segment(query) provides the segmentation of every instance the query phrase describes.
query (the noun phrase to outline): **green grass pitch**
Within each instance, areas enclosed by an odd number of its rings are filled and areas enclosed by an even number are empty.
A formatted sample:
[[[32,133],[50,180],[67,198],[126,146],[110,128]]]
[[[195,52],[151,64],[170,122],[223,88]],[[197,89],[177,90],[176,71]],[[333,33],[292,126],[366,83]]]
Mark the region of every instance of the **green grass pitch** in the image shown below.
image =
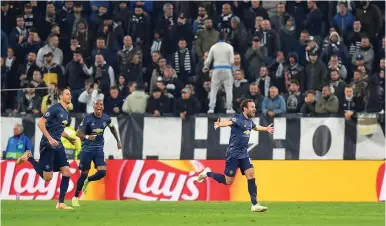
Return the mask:
[[[129,201],[80,201],[81,206],[73,210],[55,210],[55,201],[1,201],[1,226],[8,226],[132,226],[172,226],[176,225],[191,226],[195,225],[242,226],[256,225],[261,226],[269,225],[294,226],[302,225],[313,226],[330,225],[365,226],[385,226],[385,203],[267,203],[263,203],[270,208],[266,213],[250,213],[250,204],[237,202],[151,202]]]

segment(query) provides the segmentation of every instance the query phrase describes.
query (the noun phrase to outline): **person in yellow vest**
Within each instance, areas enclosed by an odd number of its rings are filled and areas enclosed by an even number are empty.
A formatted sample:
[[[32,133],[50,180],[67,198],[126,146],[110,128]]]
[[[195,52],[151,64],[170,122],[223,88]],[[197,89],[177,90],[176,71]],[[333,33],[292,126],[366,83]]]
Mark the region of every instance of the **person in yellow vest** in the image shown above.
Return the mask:
[[[59,103],[58,88],[58,86],[54,83],[50,83],[49,85],[48,83],[49,90],[49,94],[43,97],[41,107],[41,111],[43,115],[47,112],[47,110],[50,106],[54,104]],[[67,108],[68,111],[72,111],[73,109],[73,105],[74,104],[70,103]],[[52,103],[52,100],[50,95],[52,90],[54,90],[54,103]]]
[[[71,144],[69,140],[63,137],[61,137],[61,141],[63,145],[68,159],[79,159],[79,155],[81,150],[81,142],[80,138],[76,136],[76,131],[75,129],[71,127],[71,121],[72,121],[71,117],[68,117],[68,122],[64,130],[65,133],[68,134],[69,137],[76,139],[75,144]]]

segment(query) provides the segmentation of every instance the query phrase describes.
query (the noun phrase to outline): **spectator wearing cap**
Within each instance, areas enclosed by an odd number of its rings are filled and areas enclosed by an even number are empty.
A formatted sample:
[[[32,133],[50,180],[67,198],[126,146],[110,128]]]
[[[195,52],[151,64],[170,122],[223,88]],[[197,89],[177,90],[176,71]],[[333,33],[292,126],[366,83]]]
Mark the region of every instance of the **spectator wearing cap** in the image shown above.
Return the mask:
[[[53,55],[53,62],[61,66],[62,66],[63,58],[63,54],[62,50],[58,48],[59,43],[59,39],[58,36],[54,35],[49,35],[48,38],[48,42],[46,45],[39,49],[37,56],[37,60],[36,62],[38,67],[40,67],[44,66],[44,58],[45,54],[49,53],[50,51]]]
[[[63,24],[65,27],[65,32],[68,36],[72,36],[75,32],[78,27],[79,22],[82,21],[83,21],[85,24],[87,20],[82,14],[83,8],[80,2],[74,2],[73,11],[73,13],[68,14],[66,18],[64,19]]]
[[[372,3],[371,4],[369,0],[362,0],[364,1],[360,1],[360,6],[356,11],[356,18],[358,18],[361,22],[363,30],[364,31],[366,32],[370,39],[372,39],[376,38],[377,34],[380,34],[383,25],[382,14],[378,6]]]
[[[15,11],[13,7],[11,9],[10,4],[10,2],[6,1],[1,1],[1,21],[7,21],[7,23],[2,23],[1,25],[1,29],[6,33],[7,37],[11,32],[15,25],[16,20],[16,16]],[[3,41],[3,38],[2,39]]]
[[[343,63],[344,64],[348,63],[349,58],[349,54],[347,49],[343,42],[342,42],[340,37],[338,33],[334,31],[335,32],[331,32],[329,40],[329,44],[325,47],[321,55],[321,59],[326,65],[330,59],[331,55],[337,55]]]
[[[180,47],[178,45],[180,40],[185,40],[187,44],[187,48],[191,49],[192,45],[193,36],[191,23],[188,21],[184,13],[181,13],[177,19],[177,23],[174,24],[171,28],[171,35],[173,43],[171,47],[174,50]]]
[[[300,113],[307,114],[315,114],[315,110],[316,102],[315,94],[316,94],[314,90],[310,90],[306,92],[306,97],[305,97],[303,105],[301,106]]]
[[[37,31],[36,28],[32,28],[30,29],[29,30],[29,36],[27,40],[27,42],[22,43],[20,47],[21,47],[21,49],[20,54],[21,52],[24,56],[25,55],[31,52],[37,53],[41,47],[42,42],[40,37],[39,36]]]
[[[181,90],[181,98],[180,98],[176,101],[175,108],[175,114],[184,120],[190,116],[197,115],[200,111],[200,104],[198,100],[193,96],[191,95],[191,91],[189,88],[185,88]]]
[[[149,97],[146,108],[146,113],[152,114],[152,115],[157,117],[160,116],[164,115],[166,113],[170,113],[170,109],[171,109],[170,105],[170,101],[168,97],[164,95],[161,89],[157,87],[157,88],[154,89],[152,95]]]
[[[291,17],[286,11],[286,7],[285,2],[278,2],[276,6],[276,12],[274,15],[270,16],[270,20],[273,28],[277,33],[280,33],[281,29],[281,27],[286,25],[286,21]]]
[[[132,92],[125,100],[122,107],[122,111],[126,113],[145,113],[148,99],[149,97],[144,91],[144,86],[140,83],[138,83],[135,91]]]
[[[122,109],[123,101],[122,97],[119,94],[119,90],[117,86],[114,86],[110,88],[110,94],[108,97],[104,98],[104,102],[105,112],[108,114],[117,114],[121,113]]]
[[[330,58],[330,61],[329,61],[327,66],[329,71],[337,70],[341,79],[346,80],[347,78],[347,70],[346,68],[339,59],[340,58],[336,55],[332,55]]]
[[[211,19],[206,19],[205,22],[205,28],[201,31],[197,33],[197,38],[195,47],[195,51],[198,59],[202,59],[205,52],[209,52],[210,48],[219,40],[219,32],[214,29],[213,27],[213,23]]]
[[[260,71],[260,69],[264,64],[264,62],[266,54],[266,49],[264,49],[261,45],[260,38],[256,36],[253,38],[251,47],[249,47],[244,56],[248,67],[247,71],[249,79],[253,81],[255,81],[256,80],[258,76],[257,71]]]
[[[105,16],[103,20],[103,26],[100,27],[98,31],[97,36],[102,37],[104,37],[107,43],[106,44],[107,48],[111,50],[112,52],[116,52],[120,49],[123,44],[122,41],[124,36],[124,32],[122,28],[118,23],[114,22],[111,16]]]
[[[23,155],[25,151],[32,151],[33,153],[33,146],[31,141],[29,137],[28,137],[23,133],[24,131],[24,127],[20,124],[16,124],[13,129],[13,136],[9,138],[7,144],[5,152],[5,158],[8,160],[16,160]]]
[[[225,90],[226,96],[226,106],[228,114],[233,114],[234,112],[232,104],[233,97],[232,96],[233,79],[232,70],[232,66],[234,62],[234,53],[233,46],[227,43],[226,42],[226,34],[221,32],[220,37],[220,41],[211,47],[209,53],[208,58],[205,60],[204,65],[203,72],[209,71],[209,65],[213,62],[213,74],[211,77],[211,82],[212,84],[211,88],[209,109],[208,112],[209,114],[214,113],[214,110],[216,102],[217,94],[223,84]]]
[[[134,14],[131,17],[128,22],[127,30],[127,34],[131,36],[133,41],[137,45],[142,46],[142,49],[147,49],[149,48],[151,43],[150,39],[151,35],[151,21],[149,17],[149,16],[144,14],[144,10],[140,6],[136,6]]]
[[[343,100],[344,96],[344,90],[347,84],[346,83],[346,82],[341,79],[338,71],[336,70],[331,70],[330,73],[330,83],[329,81],[330,88],[332,93],[337,96],[339,100]]]
[[[373,63],[375,55],[374,51],[371,45],[370,40],[368,37],[362,37],[361,42],[361,46],[355,53],[352,58],[352,64],[355,66],[357,66],[356,58],[357,60],[358,56],[359,55],[363,56],[364,62],[367,69],[372,70],[373,66]]]
[[[288,89],[292,80],[295,80],[299,82],[299,84],[301,92],[305,92],[307,90],[306,85],[306,78],[305,71],[304,67],[299,64],[299,58],[296,52],[290,52],[287,58],[288,62],[288,66],[284,69],[285,83],[285,91]]]
[[[315,37],[318,40],[320,40],[322,33],[323,21],[323,17],[321,12],[317,6],[317,5],[316,1],[311,1],[311,0],[307,2],[308,9],[310,10],[308,14],[304,23],[304,28],[308,30],[310,35]]]
[[[162,77],[158,77],[157,81],[156,79],[156,84],[155,88],[157,88],[161,89],[162,93],[170,99],[171,103],[175,103],[173,102],[175,97],[175,96],[169,92],[169,91],[166,86],[166,84]],[[172,91],[174,91],[173,89]]]
[[[288,91],[289,92],[284,94],[284,98],[286,102],[286,105],[287,113],[300,113],[300,111],[304,101],[304,96],[300,91],[300,89],[299,82],[295,80],[292,80],[289,87]]]
[[[245,10],[244,13],[244,18],[245,24],[247,29],[252,29],[254,26],[256,17],[261,17],[264,19],[269,19],[269,17],[267,11],[261,5],[259,0],[255,0],[251,1],[251,7]]]
[[[269,96],[265,96],[262,102],[262,112],[264,116],[268,117],[268,122],[272,122],[273,117],[282,115],[282,114],[286,113],[286,104],[284,98],[280,95],[279,95],[277,87],[273,86],[269,88]]]
[[[278,32],[280,36],[280,40],[283,45],[282,44],[282,48],[281,48],[284,54],[284,55],[288,55],[290,52],[295,51],[295,49],[297,42],[296,29],[295,22],[293,17],[288,17],[286,21],[284,21],[284,24],[280,27]]]
[[[249,88],[249,84],[247,79],[245,79],[244,71],[242,70],[237,70],[235,74],[235,78],[233,86],[233,108],[235,109],[239,109],[242,100],[242,96],[248,93]]]
[[[46,83],[47,84],[53,83],[59,86],[60,87],[64,87],[64,82],[63,71],[61,67],[53,61],[53,54],[50,52],[49,52],[44,55],[45,61],[45,63],[41,69],[41,70],[43,74],[43,79]]]
[[[336,29],[339,33],[341,37],[345,37],[347,34],[348,30],[350,30],[354,24],[355,18],[352,13],[348,10],[348,3],[345,1],[339,1],[338,4],[339,11],[338,12],[333,18],[332,21],[333,27],[334,25]]]
[[[193,63],[192,52],[188,49],[187,45],[187,41],[185,39],[181,39],[178,43],[178,48],[176,52],[172,55],[172,64],[175,69],[176,72],[179,80],[183,82],[185,84],[193,79],[192,76]]]
[[[317,94],[317,100],[319,97],[319,93],[322,88],[325,83],[326,85],[328,80],[327,73],[328,73],[326,65],[320,60],[318,58],[317,54],[313,52],[311,52],[309,56],[310,60],[308,64],[305,69],[306,90],[316,90]]]
[[[309,55],[311,52],[316,53],[319,57],[320,50],[315,38],[316,37],[310,36],[309,36],[307,40],[307,45],[305,49],[305,56],[307,61],[309,62]]]
[[[262,23],[262,37],[261,41],[262,45],[266,48],[268,57],[275,58],[276,56],[277,50],[278,52],[281,48],[280,38],[278,34],[275,30],[271,29],[271,25],[269,21],[270,20],[264,20]]]
[[[337,97],[333,94],[332,95],[330,87],[331,86],[327,85],[323,87],[322,92],[322,96],[317,102],[315,108],[315,112],[318,114],[335,114],[339,112],[339,101]]]
[[[35,94],[35,86],[31,83],[27,85],[27,88],[24,96],[20,98],[19,98],[18,102],[17,107],[14,111],[16,113],[22,113],[20,112],[31,113],[37,115],[41,113],[40,111],[41,105],[41,98],[40,96]]]
[[[366,79],[368,74],[371,74],[371,70],[370,69],[366,67],[365,62],[364,56],[362,55],[357,55],[357,56],[355,60],[355,65],[354,70],[357,69],[357,70],[361,70],[362,67],[364,67],[363,73],[364,73]]]
[[[20,49],[21,45],[26,42],[27,42],[28,35],[28,31],[25,26],[24,16],[20,15],[16,17],[16,27],[13,28],[8,38],[9,46],[10,46],[16,49]]]
[[[340,104],[339,109],[340,114],[344,115],[345,119],[347,120],[351,120],[356,116],[355,114],[364,110],[363,101],[363,100],[359,98],[354,96],[354,92],[352,87],[347,85],[344,89],[344,98],[340,100]]]
[[[348,47],[349,51],[349,56],[352,57],[355,53],[356,51],[360,49],[361,44],[361,40],[364,35],[364,32],[362,32],[361,23],[359,20],[355,20],[357,21],[354,21],[352,29],[349,29],[346,36],[344,38],[345,45]]]
[[[29,3],[25,3],[24,6],[24,11],[23,15],[25,23],[25,26],[27,30],[29,30],[33,27],[37,27],[35,26],[39,25],[39,21],[38,18],[33,11],[32,5]],[[49,4],[48,2],[47,5]]]
[[[248,48],[248,41],[250,40],[248,36],[248,33],[244,25],[240,19],[239,17],[235,16],[231,18],[231,27],[230,40],[230,44],[234,47],[234,51],[240,53],[245,53]]]

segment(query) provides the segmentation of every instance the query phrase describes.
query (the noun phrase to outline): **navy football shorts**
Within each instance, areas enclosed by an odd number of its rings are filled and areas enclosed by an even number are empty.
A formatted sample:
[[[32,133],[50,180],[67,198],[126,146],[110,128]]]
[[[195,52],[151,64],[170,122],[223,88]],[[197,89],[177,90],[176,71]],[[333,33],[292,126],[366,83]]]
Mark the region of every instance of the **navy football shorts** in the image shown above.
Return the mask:
[[[226,159],[224,174],[229,177],[234,177],[236,173],[237,168],[240,168],[241,173],[244,175],[244,172],[249,169],[254,167],[253,166],[253,165],[250,159],[251,158],[245,158],[239,159],[231,158],[227,160]]]
[[[80,154],[80,157],[79,170],[89,170],[91,167],[91,162],[93,162],[95,166],[95,168],[99,166],[106,166],[103,150],[84,151],[82,150]]]
[[[56,172],[60,171],[60,168],[67,166],[69,166],[69,164],[64,147],[63,146],[59,147],[53,147],[46,145],[42,146],[41,144],[40,149],[40,155],[39,164],[42,170],[46,172]]]

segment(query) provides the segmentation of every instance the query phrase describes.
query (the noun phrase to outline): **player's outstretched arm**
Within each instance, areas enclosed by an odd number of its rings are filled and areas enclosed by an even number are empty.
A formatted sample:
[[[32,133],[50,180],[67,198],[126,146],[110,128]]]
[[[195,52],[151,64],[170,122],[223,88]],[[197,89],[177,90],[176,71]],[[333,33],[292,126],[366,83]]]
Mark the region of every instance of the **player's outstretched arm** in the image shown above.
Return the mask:
[[[265,127],[258,125],[253,129],[256,131],[265,131],[271,133],[272,135],[274,131],[274,127],[272,127],[273,123],[272,123],[267,127]]]
[[[214,128],[216,129],[220,127],[227,127],[233,125],[233,122],[229,120],[225,120],[221,121],[220,120],[219,118],[214,124]]]
[[[114,125],[110,123],[109,128],[111,132],[116,140],[118,149],[119,149],[123,148],[121,146],[121,144],[119,140],[118,133]]]
[[[75,144],[76,139],[71,137],[65,132],[63,132],[61,136],[68,140],[71,144]]]

